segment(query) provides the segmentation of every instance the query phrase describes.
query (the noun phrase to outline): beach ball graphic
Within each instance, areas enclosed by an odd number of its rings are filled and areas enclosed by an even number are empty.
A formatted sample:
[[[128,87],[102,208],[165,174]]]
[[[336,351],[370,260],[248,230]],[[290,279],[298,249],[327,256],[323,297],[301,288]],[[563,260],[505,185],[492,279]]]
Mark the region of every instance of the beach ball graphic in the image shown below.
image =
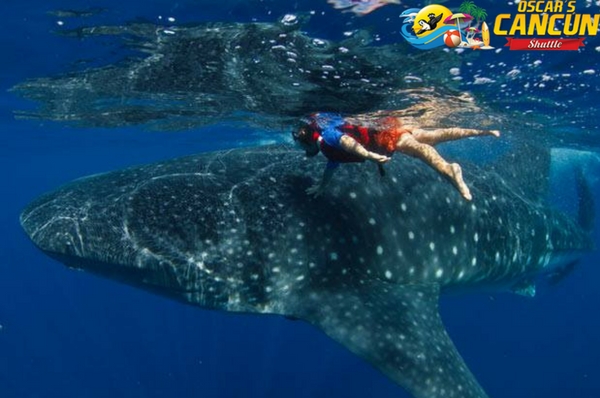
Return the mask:
[[[448,30],[444,35],[444,42],[447,47],[454,48],[458,46],[461,42],[461,38],[460,34],[458,30]]]

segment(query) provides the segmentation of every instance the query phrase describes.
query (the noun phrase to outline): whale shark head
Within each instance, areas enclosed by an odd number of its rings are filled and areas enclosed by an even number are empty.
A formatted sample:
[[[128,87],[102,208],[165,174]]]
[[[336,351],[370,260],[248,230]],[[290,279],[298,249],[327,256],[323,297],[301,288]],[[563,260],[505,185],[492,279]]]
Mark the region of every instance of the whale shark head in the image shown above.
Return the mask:
[[[527,170],[505,163],[504,170],[465,168],[465,177],[472,185],[473,203],[464,201],[450,184],[418,161],[400,155],[393,160],[384,179],[370,165],[342,167],[325,196],[314,200],[304,192],[322,172],[322,165],[287,147],[262,147],[210,153],[109,173],[75,181],[32,202],[20,215],[23,228],[39,248],[68,266],[96,273],[198,306],[225,311],[280,314],[308,321],[380,370],[417,397],[486,397],[448,336],[438,313],[439,293],[450,290],[487,289],[520,290],[538,275],[570,261],[591,246],[587,232],[571,219],[546,207],[539,199],[547,166],[544,157]]]

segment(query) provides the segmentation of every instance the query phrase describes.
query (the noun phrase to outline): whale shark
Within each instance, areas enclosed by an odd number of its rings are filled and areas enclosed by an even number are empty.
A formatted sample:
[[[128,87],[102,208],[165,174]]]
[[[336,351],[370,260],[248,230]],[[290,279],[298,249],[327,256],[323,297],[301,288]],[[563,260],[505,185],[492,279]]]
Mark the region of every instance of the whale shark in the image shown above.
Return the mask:
[[[511,153],[490,165],[465,164],[464,173],[475,200],[465,202],[448,182],[420,162],[401,155],[388,164],[386,176],[381,178],[373,164],[341,166],[326,193],[315,199],[304,192],[320,175],[323,166],[292,147],[281,145],[205,153],[82,178],[35,199],[21,214],[20,223],[34,244],[46,254],[73,269],[83,270],[206,309],[255,314],[275,314],[308,322],[385,374],[415,397],[487,397],[447,334],[438,310],[439,294],[478,291],[504,291],[532,295],[537,277],[570,268],[593,244],[590,235],[593,201],[584,179],[578,178],[579,217],[555,210],[545,202],[550,166],[550,151],[529,149],[528,156]]]

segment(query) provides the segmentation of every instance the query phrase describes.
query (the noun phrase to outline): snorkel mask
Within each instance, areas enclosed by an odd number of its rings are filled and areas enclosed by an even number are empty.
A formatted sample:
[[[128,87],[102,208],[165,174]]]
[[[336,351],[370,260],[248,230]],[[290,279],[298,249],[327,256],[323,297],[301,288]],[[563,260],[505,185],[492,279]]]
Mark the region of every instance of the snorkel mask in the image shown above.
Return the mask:
[[[319,152],[319,147],[318,143],[319,133],[313,129],[312,129],[310,125],[305,124],[293,131],[292,134],[294,141],[299,143],[305,151],[307,157],[312,157],[316,156]]]

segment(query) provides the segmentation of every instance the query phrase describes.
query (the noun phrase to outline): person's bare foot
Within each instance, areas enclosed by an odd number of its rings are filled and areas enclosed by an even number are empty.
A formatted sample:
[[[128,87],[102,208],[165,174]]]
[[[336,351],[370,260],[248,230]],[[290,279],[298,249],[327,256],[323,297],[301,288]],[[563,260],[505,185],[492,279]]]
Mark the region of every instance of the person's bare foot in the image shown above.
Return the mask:
[[[464,181],[462,175],[462,169],[458,163],[451,164],[452,177],[455,184],[461,195],[468,201],[472,201],[472,196],[468,187]]]
[[[488,130],[487,132],[488,134],[493,136],[497,138],[500,137],[500,131],[498,130]]]

